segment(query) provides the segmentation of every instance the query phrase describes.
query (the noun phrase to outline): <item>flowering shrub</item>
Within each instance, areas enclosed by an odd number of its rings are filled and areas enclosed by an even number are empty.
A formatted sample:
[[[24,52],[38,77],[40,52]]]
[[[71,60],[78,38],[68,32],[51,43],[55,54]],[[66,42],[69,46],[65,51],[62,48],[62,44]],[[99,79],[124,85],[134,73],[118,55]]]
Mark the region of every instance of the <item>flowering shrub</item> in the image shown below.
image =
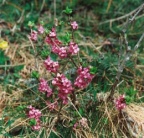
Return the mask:
[[[78,29],[78,25],[76,21],[72,21],[70,20],[68,24],[70,25],[71,29],[71,34],[69,33],[68,32],[66,36],[64,36],[66,41],[64,42],[60,41],[56,32],[56,26],[51,28],[48,30],[41,24],[37,26],[37,30],[32,29],[33,25],[32,23],[30,24],[31,30],[31,32],[29,36],[29,38],[35,45],[39,40],[39,35],[40,37],[40,41],[42,37],[43,41],[43,43],[49,44],[48,45],[50,52],[50,53],[44,61],[43,63],[46,70],[51,74],[53,78],[49,87],[47,80],[44,78],[40,78],[38,77],[39,83],[38,88],[39,92],[44,93],[46,94],[47,102],[45,103],[48,109],[51,111],[55,109],[58,109],[60,101],[61,106],[59,109],[59,113],[63,104],[65,105],[69,103],[68,100],[69,95],[73,102],[73,104],[75,104],[76,98],[76,92],[75,94],[76,89],[83,89],[87,87],[92,80],[94,76],[95,72],[93,70],[92,74],[89,68],[90,67],[83,67],[82,63],[80,63],[79,55],[78,57],[77,55],[80,50],[79,46],[78,45],[74,40],[74,32]],[[63,70],[62,71],[62,66],[59,62],[59,59],[61,62],[64,58],[66,60],[75,68],[77,68],[77,74],[75,74],[75,77],[66,76]],[[31,106],[29,106],[29,110],[30,110],[28,114],[29,118],[32,118],[36,120],[36,124],[31,128],[34,130],[39,130],[40,128],[40,121],[41,111],[37,110]],[[78,122],[83,126],[87,125],[87,120],[83,118]],[[55,54],[59,58],[55,59],[58,61],[54,61],[51,56],[51,54]],[[72,58],[75,56],[77,58],[79,62],[74,62],[76,61]],[[70,12],[69,8],[66,12]],[[35,76],[39,76],[40,75],[35,75]]]

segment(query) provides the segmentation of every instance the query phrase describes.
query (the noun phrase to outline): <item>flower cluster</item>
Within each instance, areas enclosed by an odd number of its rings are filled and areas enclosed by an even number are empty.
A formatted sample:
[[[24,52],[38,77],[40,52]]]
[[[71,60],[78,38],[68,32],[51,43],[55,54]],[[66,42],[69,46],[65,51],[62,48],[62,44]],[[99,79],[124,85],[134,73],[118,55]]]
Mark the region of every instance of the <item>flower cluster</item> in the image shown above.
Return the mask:
[[[81,68],[78,68],[77,72],[78,76],[75,81],[74,84],[76,86],[79,88],[84,88],[88,86],[88,85],[92,80],[94,76],[95,75],[90,74],[90,72],[89,68],[85,68],[79,67]]]
[[[70,42],[69,44],[68,53],[71,53],[69,54],[74,55],[78,53],[79,52],[79,48],[77,44],[73,42]]]
[[[48,85],[46,80],[42,78],[40,80],[39,87],[40,88],[38,88],[40,92],[46,92],[47,93],[47,97],[51,96],[52,92],[52,90]]]
[[[85,128],[89,127],[88,126],[88,124],[87,119],[83,117],[84,118],[82,118],[77,122],[74,124],[73,128],[76,129],[77,127],[81,127],[81,126]]]
[[[63,104],[67,104],[68,100],[67,98],[68,94],[72,93],[73,89],[71,81],[66,78],[63,74],[59,74],[59,72],[56,77],[56,78],[53,79],[52,83],[53,85],[58,87],[58,93],[59,91],[58,95],[59,97],[63,102]]]
[[[66,58],[68,54],[67,53],[67,47],[64,47],[52,46],[52,52],[56,54],[59,54],[57,55],[61,58]]]
[[[38,34],[37,31],[33,30],[32,29],[30,36],[29,37],[32,41],[36,41],[38,37],[37,34]]]
[[[55,62],[50,59],[50,57],[48,57],[44,62],[44,64],[47,70],[51,72],[56,73],[58,70],[59,66],[58,62]]]
[[[79,49],[77,44],[73,42],[70,42],[68,46],[62,46],[62,44],[58,39],[57,37],[55,28],[52,28],[52,30],[50,32],[47,36],[45,40],[47,44],[48,42],[49,46],[50,44],[52,48],[52,52],[56,54],[61,58],[65,58],[69,56],[67,55],[74,55],[78,53]]]
[[[36,109],[30,105],[28,108],[29,109],[28,114],[27,114],[30,119],[35,119],[36,123],[36,124],[32,126],[32,129],[35,130],[39,130],[41,128],[40,123],[41,111],[37,109]]]
[[[120,97],[119,95],[119,98],[115,100],[115,105],[118,110],[121,110],[125,108],[126,106],[125,99],[125,95],[121,95]]]

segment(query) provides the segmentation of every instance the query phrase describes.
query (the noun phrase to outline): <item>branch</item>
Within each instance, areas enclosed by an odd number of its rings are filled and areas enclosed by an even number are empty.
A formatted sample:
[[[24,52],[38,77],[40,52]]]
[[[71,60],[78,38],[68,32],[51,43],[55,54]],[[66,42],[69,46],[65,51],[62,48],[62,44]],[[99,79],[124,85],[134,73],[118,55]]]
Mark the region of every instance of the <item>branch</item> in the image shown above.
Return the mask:
[[[144,32],[135,46],[134,48],[134,52],[135,51],[138,49],[141,42],[144,38]]]
[[[144,2],[143,4],[139,6],[139,7],[127,14],[114,19],[111,19],[103,22],[98,25],[106,24],[106,23],[118,21],[128,17],[136,12],[137,14],[135,16],[134,15],[132,19],[129,20],[134,20],[135,18],[138,14],[144,7]]]
[[[124,44],[126,48],[125,49],[124,48],[125,52],[122,52],[120,56],[124,58],[122,60],[120,63],[120,57],[119,60],[118,69],[114,84],[112,85],[110,94],[107,100],[111,100],[112,99],[116,88],[119,82],[119,80],[122,74],[124,67],[125,69],[126,61],[130,59],[133,53],[138,49],[140,44],[144,37],[144,33],[143,33],[135,46],[133,50],[132,51],[130,46],[128,46],[128,43],[127,36],[126,32],[129,25],[130,24],[134,21],[136,17],[144,7],[144,5],[143,3],[140,7],[135,10],[134,11],[136,12],[131,19],[129,19],[125,26],[125,29],[124,27],[123,32]]]

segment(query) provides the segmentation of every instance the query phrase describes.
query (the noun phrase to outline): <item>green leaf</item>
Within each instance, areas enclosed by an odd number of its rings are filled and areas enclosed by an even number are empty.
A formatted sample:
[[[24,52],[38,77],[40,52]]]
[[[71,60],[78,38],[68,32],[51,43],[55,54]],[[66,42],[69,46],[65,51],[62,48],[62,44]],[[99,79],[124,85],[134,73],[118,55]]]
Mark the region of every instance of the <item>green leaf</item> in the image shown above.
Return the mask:
[[[66,43],[66,44],[70,42],[71,36],[71,34],[67,32],[66,31],[66,35],[62,38],[64,39],[64,43]]]
[[[130,104],[133,100],[133,98],[128,96],[125,97],[126,104]]]
[[[79,108],[79,112],[81,115],[82,117],[84,113],[84,112],[82,108]]]
[[[20,66],[15,66],[14,68],[14,72],[17,73],[23,69],[24,67],[24,65],[18,65]]]
[[[13,74],[15,78],[20,78],[20,75],[17,73],[15,73]]]
[[[22,111],[27,108],[25,107],[27,106],[23,106],[21,105],[16,108],[18,111]]]
[[[36,120],[33,118],[29,120],[29,125],[32,126],[36,125],[37,121],[36,123]]]
[[[44,59],[48,57],[50,53],[50,51],[44,49],[41,53],[41,57]]]
[[[64,21],[59,21],[59,25],[64,25]]]
[[[40,21],[40,24],[43,25],[44,25],[44,21]]]
[[[33,21],[29,21],[28,24],[29,27],[33,27],[35,25]]]
[[[65,10],[62,11],[66,14],[71,14],[72,13],[72,9],[71,9],[68,7],[67,6]]]
[[[40,76],[38,71],[32,71],[31,76],[33,78],[34,78],[38,79],[39,77]]]
[[[4,51],[0,50],[0,65],[4,65],[5,63],[8,59],[9,58],[5,56]]]
[[[97,68],[93,66],[93,67],[90,68],[90,73],[92,74],[96,74],[97,70]]]

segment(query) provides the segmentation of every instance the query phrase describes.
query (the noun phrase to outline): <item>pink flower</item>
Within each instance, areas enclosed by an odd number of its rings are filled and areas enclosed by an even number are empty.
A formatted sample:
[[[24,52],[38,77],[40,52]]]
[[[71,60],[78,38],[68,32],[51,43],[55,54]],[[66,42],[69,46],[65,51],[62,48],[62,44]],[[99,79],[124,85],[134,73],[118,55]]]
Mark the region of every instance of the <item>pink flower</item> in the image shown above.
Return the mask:
[[[66,58],[67,56],[67,47],[59,47],[58,56],[61,58]]]
[[[71,94],[73,90],[72,84],[70,80],[68,80],[63,74],[59,74],[59,72],[56,77],[56,78],[53,79],[52,83],[53,85],[58,87],[58,94],[59,98],[63,101],[63,104],[67,104],[68,100],[67,98],[68,94]]]
[[[47,103],[46,103],[48,107],[50,110],[51,111],[57,108],[58,104],[58,102],[56,101],[52,103],[48,101]]]
[[[32,130],[38,131],[41,127],[39,124],[35,124],[37,125],[32,126]]]
[[[115,105],[118,110],[121,110],[125,108],[126,106],[125,99],[125,95],[121,95],[120,97],[119,95],[119,98],[115,100]]]
[[[33,127],[32,125],[32,129],[35,130],[39,130],[41,128],[40,123],[40,119],[41,115],[42,115],[40,110],[36,109],[30,105],[29,107],[28,105],[29,112],[28,110],[28,114],[27,114],[30,119],[35,119],[36,123]]]
[[[40,92],[46,92],[47,93],[47,97],[51,96],[52,92],[52,90],[48,85],[46,80],[41,78],[40,80],[39,87],[40,88],[38,88]]]
[[[78,127],[82,127],[87,128],[88,127],[88,123],[86,118],[82,117],[82,119],[81,119],[74,124],[73,129],[76,129]]]
[[[71,26],[73,30],[77,30],[78,29],[78,25],[76,21],[73,21],[71,24]]]
[[[49,45],[54,46],[52,45],[57,45],[57,46],[61,44],[61,42],[57,39],[56,35],[56,31],[55,28],[52,28],[50,32],[46,38],[45,40]]]
[[[82,126],[85,128],[89,126],[88,125],[87,119],[83,117],[83,118],[79,120],[79,122],[81,125]]]
[[[77,71],[78,76],[75,81],[74,84],[76,86],[80,88],[86,88],[88,85],[92,80],[94,76],[95,75],[90,74],[89,68],[84,68],[80,67]]]
[[[52,47],[52,52],[56,54],[60,53],[59,52],[59,47],[54,45]]]
[[[36,41],[37,39],[37,31],[33,30],[32,29],[30,36],[29,37],[32,41]]]
[[[73,129],[76,129],[79,124],[80,123],[76,122],[73,127]]]
[[[48,71],[56,73],[59,67],[59,66],[58,62],[55,62],[50,59],[50,57],[48,57],[44,62],[44,64],[46,68]]]
[[[41,35],[42,34],[44,33],[44,29],[42,25],[39,25],[38,27],[38,31]]]
[[[50,45],[53,45],[54,44],[52,40],[48,35],[45,39],[45,42]]]
[[[53,45],[52,48],[52,52],[56,54],[59,54],[57,55],[61,58],[66,58],[67,56],[67,47],[60,47]]]
[[[45,40],[46,43],[52,46],[60,46],[58,45],[63,44],[55,37],[56,38],[52,38],[48,36],[47,36]]]
[[[71,42],[70,41],[69,46],[68,52],[72,55],[74,55],[78,53],[79,51],[79,49],[77,44],[73,42]]]
[[[52,28],[52,29],[49,34],[49,37],[53,38],[56,37],[56,32],[55,28]]]

